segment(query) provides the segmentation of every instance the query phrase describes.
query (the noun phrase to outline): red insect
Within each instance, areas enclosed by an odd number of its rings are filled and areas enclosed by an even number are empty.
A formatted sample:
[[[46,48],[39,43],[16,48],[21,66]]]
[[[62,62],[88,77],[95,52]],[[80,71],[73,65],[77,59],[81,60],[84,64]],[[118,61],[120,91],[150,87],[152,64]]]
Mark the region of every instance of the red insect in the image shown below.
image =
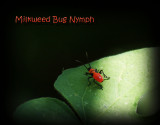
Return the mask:
[[[99,85],[102,90],[103,90],[103,86],[100,84],[98,83],[102,83],[104,80],[108,80],[111,78],[107,76],[106,76],[103,71],[104,70],[97,71],[99,70],[91,68],[90,62],[89,64],[88,62],[89,68],[87,68],[87,66],[78,60],[74,60],[76,61],[84,65],[84,66],[88,71],[88,73],[87,71],[85,75],[89,76],[88,79],[89,84],[87,85],[90,85],[91,84],[90,79],[93,78],[94,79],[94,83],[98,85],[98,87]],[[88,55],[86,51],[86,56],[88,60]],[[103,74],[104,78],[103,78],[101,74]]]

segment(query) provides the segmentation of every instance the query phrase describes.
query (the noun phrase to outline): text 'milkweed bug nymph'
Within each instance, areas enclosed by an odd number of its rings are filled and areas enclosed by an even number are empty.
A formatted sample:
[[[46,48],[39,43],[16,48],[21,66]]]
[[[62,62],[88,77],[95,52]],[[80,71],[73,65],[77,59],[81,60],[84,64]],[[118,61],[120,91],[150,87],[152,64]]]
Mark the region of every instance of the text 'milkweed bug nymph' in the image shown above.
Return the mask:
[[[93,78],[94,79],[94,83],[98,85],[98,87],[99,85],[102,90],[103,90],[103,86],[100,84],[99,83],[101,83],[105,80],[109,80],[111,78],[107,76],[106,76],[103,71],[104,70],[100,70],[100,71],[96,69],[91,68],[90,62],[89,64],[88,62],[89,67],[88,67],[80,61],[79,60],[75,60],[75,61],[80,63],[84,65],[84,67],[89,71],[85,73],[87,74],[84,74],[88,76],[88,80],[89,84],[87,85],[90,85],[91,84],[90,79]],[[88,55],[86,51],[86,56],[88,61]],[[101,74],[103,74],[103,78],[102,75]],[[96,82],[100,82],[98,83]]]

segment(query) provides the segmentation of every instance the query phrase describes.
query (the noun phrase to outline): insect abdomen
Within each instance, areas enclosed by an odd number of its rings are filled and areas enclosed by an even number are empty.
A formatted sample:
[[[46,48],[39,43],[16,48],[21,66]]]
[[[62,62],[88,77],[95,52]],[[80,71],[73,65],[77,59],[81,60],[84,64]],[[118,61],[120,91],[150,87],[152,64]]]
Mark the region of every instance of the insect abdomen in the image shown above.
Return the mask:
[[[102,81],[103,83],[103,78],[100,73],[94,73],[93,76],[93,78],[97,81],[101,83]]]

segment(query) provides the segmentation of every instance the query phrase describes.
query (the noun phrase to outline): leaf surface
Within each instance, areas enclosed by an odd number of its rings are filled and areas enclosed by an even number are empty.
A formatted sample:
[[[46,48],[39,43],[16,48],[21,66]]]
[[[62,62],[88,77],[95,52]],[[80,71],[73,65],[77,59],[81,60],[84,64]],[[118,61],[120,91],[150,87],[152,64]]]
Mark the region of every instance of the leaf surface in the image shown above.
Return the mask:
[[[35,99],[25,102],[25,103],[20,105],[16,110],[14,114],[14,119],[19,123],[24,124],[28,123],[29,124],[33,123],[36,124],[47,124],[45,123],[52,124],[80,124],[79,121],[70,108],[63,102],[55,98],[44,97],[42,98]]]
[[[145,49],[140,49],[127,52],[113,56],[103,58],[90,63],[93,68],[100,70],[102,69],[106,75],[110,77],[110,79],[105,81],[101,83],[103,87],[103,91],[92,81],[90,86],[88,86],[88,78],[85,74],[87,71],[84,66],[80,66],[75,68],[68,69],[63,71],[63,73],[59,76],[54,85],[57,90],[63,95],[77,112],[80,117],[84,123],[105,123],[109,122],[130,121],[136,121],[138,116],[136,112],[138,103],[141,97],[148,91],[154,87],[154,81],[155,77],[154,72],[154,62],[155,58],[154,54],[157,49],[155,48],[143,48]]]

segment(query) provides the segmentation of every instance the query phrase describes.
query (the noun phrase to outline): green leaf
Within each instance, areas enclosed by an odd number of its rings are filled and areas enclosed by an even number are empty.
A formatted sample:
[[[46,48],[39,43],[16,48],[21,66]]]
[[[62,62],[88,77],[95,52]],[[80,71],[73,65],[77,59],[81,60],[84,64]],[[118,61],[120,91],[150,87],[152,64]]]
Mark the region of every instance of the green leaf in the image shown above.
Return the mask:
[[[63,102],[55,98],[44,97],[42,98],[34,99],[26,102],[18,107],[14,113],[14,118],[16,121],[16,122],[24,124],[25,123],[32,124],[30,123],[43,124],[47,124],[45,123],[52,124],[72,124],[70,123],[76,124],[80,124],[78,120],[70,108]]]
[[[158,104],[159,99],[158,94],[159,96],[158,92],[159,93],[158,91],[160,90],[156,89],[158,90],[154,89],[151,91],[149,91],[142,96],[139,101],[138,104],[137,112],[140,114],[144,116],[149,116],[153,115],[159,111],[159,102]]]
[[[103,58],[90,63],[93,68],[102,69],[106,75],[110,77],[110,79],[106,80],[102,83],[103,89],[102,91],[92,80],[92,84],[88,87],[88,78],[85,74],[86,70],[84,66],[82,66],[75,68],[68,69],[63,71],[63,73],[59,76],[54,85],[57,90],[64,96],[76,111],[84,123],[99,123],[118,122],[122,121],[137,122],[138,118],[137,110],[137,106],[140,99],[145,93],[154,87],[154,82],[155,78],[154,71],[154,64],[156,48],[145,48],[143,49],[135,50],[127,52],[113,56]]]

